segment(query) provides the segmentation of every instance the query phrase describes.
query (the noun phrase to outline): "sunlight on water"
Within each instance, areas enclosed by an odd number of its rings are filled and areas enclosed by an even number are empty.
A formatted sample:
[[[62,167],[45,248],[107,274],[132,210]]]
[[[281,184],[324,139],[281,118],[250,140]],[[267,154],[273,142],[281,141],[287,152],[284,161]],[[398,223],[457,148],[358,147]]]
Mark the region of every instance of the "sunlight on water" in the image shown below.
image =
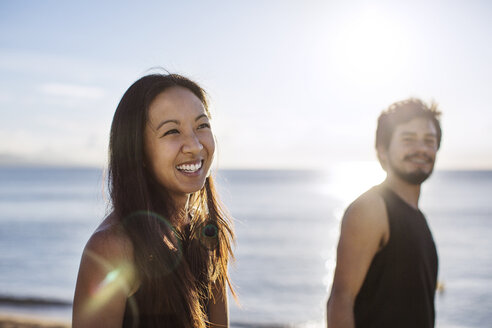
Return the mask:
[[[328,294],[330,292],[333,279],[336,262],[336,246],[337,246],[336,242],[333,242],[329,249],[325,250],[322,255],[324,262],[326,273],[323,277],[323,284],[325,287]],[[334,241],[338,240],[339,234],[339,225],[337,224],[330,229],[328,233],[328,239]]]
[[[325,193],[341,201],[346,206],[362,193],[369,189],[369,188],[382,182],[385,177],[385,173],[380,166],[378,162],[374,161],[363,161],[359,162],[343,162],[332,166],[329,173],[328,183],[325,187]]]
[[[324,323],[323,322],[309,321],[310,322],[303,323],[297,326],[299,328],[320,328],[325,327]]]

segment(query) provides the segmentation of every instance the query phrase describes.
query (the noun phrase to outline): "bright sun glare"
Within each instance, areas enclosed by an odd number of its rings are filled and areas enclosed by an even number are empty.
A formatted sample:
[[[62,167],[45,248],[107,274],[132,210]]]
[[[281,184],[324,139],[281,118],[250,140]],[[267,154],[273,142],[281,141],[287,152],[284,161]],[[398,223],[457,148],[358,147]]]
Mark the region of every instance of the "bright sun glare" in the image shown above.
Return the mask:
[[[381,82],[385,80],[390,80],[395,77],[407,67],[409,55],[409,38],[404,31],[401,25],[394,19],[376,10],[368,10],[351,16],[340,29],[333,48],[337,65],[341,75],[352,81],[369,82]]]

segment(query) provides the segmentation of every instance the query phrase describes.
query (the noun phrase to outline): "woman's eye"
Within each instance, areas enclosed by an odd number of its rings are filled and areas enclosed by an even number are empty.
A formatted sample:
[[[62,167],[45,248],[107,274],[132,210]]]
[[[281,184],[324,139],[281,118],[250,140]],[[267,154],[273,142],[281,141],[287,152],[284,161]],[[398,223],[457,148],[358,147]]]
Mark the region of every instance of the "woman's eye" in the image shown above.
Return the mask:
[[[206,128],[210,128],[210,124],[208,123],[203,123],[198,126],[199,129]]]
[[[167,131],[162,135],[162,137],[173,134],[179,134],[179,131],[176,129],[172,129]]]

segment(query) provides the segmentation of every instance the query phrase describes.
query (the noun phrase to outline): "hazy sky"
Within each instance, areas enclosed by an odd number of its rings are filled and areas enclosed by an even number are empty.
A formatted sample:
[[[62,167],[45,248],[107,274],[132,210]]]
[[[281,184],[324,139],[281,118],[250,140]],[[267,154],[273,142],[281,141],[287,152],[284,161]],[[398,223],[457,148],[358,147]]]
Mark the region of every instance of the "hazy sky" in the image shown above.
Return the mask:
[[[47,1],[0,1],[0,162],[11,163],[20,161],[62,164],[103,165],[106,161],[109,129],[115,108],[125,90],[137,79],[156,66],[191,77],[200,83],[210,94],[214,127],[218,140],[218,167],[321,168],[336,162],[376,160],[373,144],[377,117],[380,111],[395,101],[411,96],[437,101],[442,108],[443,142],[438,161],[438,168],[492,168],[492,99],[492,1],[241,1],[155,1],[125,3],[121,1],[81,1],[77,2]]]

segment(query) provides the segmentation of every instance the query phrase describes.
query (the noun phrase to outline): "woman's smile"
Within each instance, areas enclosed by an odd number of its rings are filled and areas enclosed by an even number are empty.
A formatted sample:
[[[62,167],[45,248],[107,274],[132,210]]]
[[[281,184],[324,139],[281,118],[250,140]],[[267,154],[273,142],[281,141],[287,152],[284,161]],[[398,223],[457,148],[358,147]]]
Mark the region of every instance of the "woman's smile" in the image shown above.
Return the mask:
[[[198,174],[203,165],[203,160],[197,160],[199,161],[184,163],[176,166],[176,169],[186,175],[193,175],[193,176]]]

